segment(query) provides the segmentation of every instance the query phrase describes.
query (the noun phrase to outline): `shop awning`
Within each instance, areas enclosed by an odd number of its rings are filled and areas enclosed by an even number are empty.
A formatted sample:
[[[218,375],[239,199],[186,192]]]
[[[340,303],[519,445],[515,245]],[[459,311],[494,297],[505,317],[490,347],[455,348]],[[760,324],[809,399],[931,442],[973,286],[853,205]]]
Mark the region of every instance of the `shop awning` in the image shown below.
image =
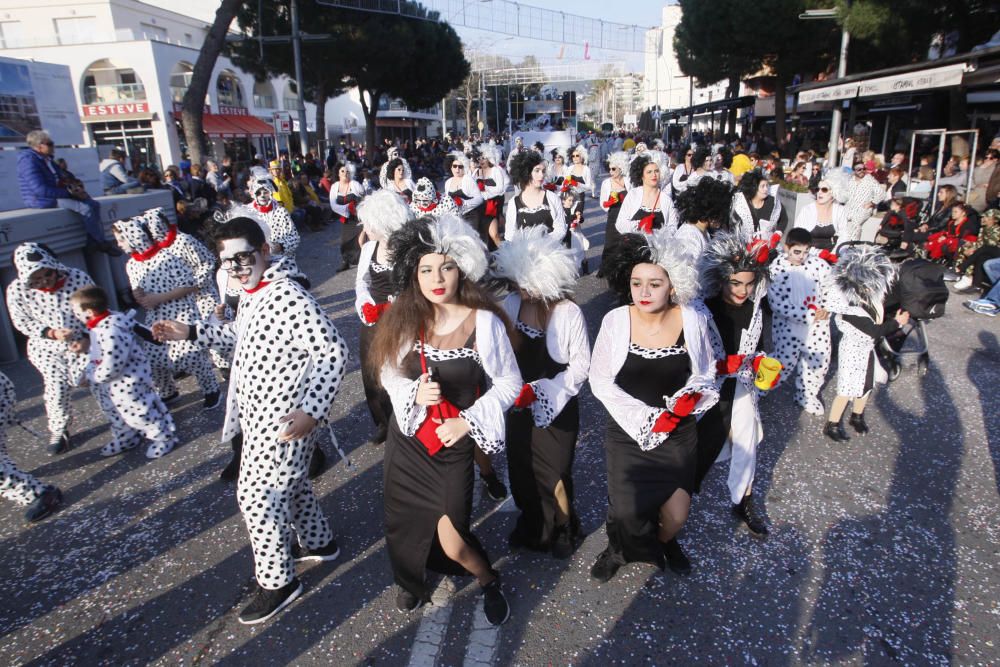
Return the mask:
[[[755,106],[756,96],[742,96],[742,97],[717,100],[685,108],[668,110],[662,113],[661,118],[665,116],[675,116],[673,117],[692,115],[713,112],[735,108],[742,108]]]
[[[273,128],[269,125],[252,116],[243,116],[224,114],[202,114],[203,133],[209,137],[228,138],[269,135],[274,133]],[[174,117],[180,121],[181,117],[180,112],[175,112]]]
[[[223,117],[232,125],[241,129],[245,136],[269,136],[275,133],[273,125],[262,120],[255,116],[247,115],[224,115]]]

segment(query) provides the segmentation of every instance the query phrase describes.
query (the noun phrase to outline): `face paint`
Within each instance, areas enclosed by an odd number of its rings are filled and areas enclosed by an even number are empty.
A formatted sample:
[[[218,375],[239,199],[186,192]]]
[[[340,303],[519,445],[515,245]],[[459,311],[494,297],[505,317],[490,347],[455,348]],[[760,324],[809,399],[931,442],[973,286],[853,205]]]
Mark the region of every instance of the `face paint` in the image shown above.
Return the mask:
[[[246,239],[240,238],[222,240],[219,255],[222,268],[246,290],[252,290],[258,286],[267,267],[267,263],[261,250],[255,249]]]

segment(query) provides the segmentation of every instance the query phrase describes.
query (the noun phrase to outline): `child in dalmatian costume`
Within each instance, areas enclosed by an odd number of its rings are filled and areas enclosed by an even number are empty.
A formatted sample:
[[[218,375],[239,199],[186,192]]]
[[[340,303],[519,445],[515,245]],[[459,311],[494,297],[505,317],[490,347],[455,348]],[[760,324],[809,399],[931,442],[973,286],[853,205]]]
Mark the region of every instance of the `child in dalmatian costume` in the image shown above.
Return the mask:
[[[289,213],[282,204],[274,199],[275,186],[269,177],[262,176],[252,178],[248,185],[252,198],[251,207],[266,226],[264,230],[268,244],[272,251],[273,260],[288,258],[290,262],[287,267],[294,272],[298,271],[295,261],[295,255],[300,242],[300,236]]]
[[[436,189],[430,179],[423,177],[418,180],[414,189],[411,203],[409,205],[414,217],[431,216],[437,218],[446,214],[457,214],[457,208],[453,199],[448,196],[438,196]]]
[[[14,263],[18,276],[7,288],[7,304],[13,326],[27,337],[27,357],[43,377],[44,399],[50,435],[51,453],[58,454],[67,451],[70,445],[68,430],[70,418],[70,364],[76,356],[68,351],[69,342],[85,336],[86,329],[73,315],[69,300],[73,292],[94,282],[85,272],[62,265],[43,244],[28,242],[20,245],[14,252]]]
[[[335,559],[340,553],[308,478],[309,460],[345,373],[348,352],[344,340],[314,298],[289,275],[283,264],[270,265],[265,238],[259,226],[249,218],[236,218],[220,226],[215,234],[222,267],[236,277],[244,291],[235,322],[216,324],[203,321],[192,326],[178,321],[160,321],[153,325],[154,334],[161,340],[196,341],[213,346],[233,358],[222,439],[226,443],[240,430],[245,440],[236,496],[249,532],[258,586],[251,602],[239,615],[240,623],[251,624],[265,621],[301,594],[302,586],[295,576],[294,561]]]
[[[201,241],[190,235],[179,231],[177,225],[170,223],[162,207],[146,210],[143,215],[148,233],[161,250],[177,255],[191,270],[199,290],[195,295],[195,300],[201,319],[209,319],[214,315],[217,306],[220,302],[214,279],[216,261],[214,255]],[[209,350],[215,368],[228,368],[228,361],[215,350]]]
[[[755,385],[756,370],[764,357],[762,333],[771,327],[762,304],[767,294],[768,267],[781,234],[776,234],[769,240],[757,239],[738,229],[732,232],[722,232],[715,235],[699,261],[704,303],[709,312],[710,341],[716,358],[716,384],[720,401],[698,421],[698,468],[696,490],[714,462],[730,459],[728,482],[733,512],[756,537],[766,537],[768,533],[762,501],[752,495],[757,446],[764,439],[758,404],[760,391]],[[780,374],[768,388],[772,389],[780,379]]]
[[[53,512],[61,504],[62,496],[58,488],[43,483],[30,474],[20,470],[7,453],[6,444],[6,428],[16,423],[14,412],[16,397],[14,385],[5,374],[0,373],[0,496],[6,499],[27,507],[25,518],[31,522],[39,521]]]
[[[784,378],[793,370],[797,370],[795,401],[810,414],[820,416],[824,415],[824,408],[818,396],[826,377],[831,355],[830,319],[824,305],[824,289],[830,274],[830,267],[837,257],[828,251],[810,250],[812,239],[810,231],[800,228],[792,228],[784,239],[784,252],[771,263],[768,301],[773,310],[772,329],[776,357],[786,371]]]
[[[146,230],[144,217],[138,216],[127,220],[118,221],[113,228],[119,247],[132,254],[126,265],[126,271],[137,302],[145,309],[148,323],[163,319],[179,320],[186,323],[194,323],[200,319],[194,296],[198,291],[197,281],[187,264],[174,254],[162,251],[152,240]],[[220,404],[220,390],[208,353],[203,347],[189,341],[172,341],[165,345],[147,344],[146,351],[152,367],[154,383],[161,396],[168,399],[177,392],[172,375],[176,371],[186,371],[195,377],[204,396],[204,409],[213,409]]]
[[[71,349],[82,354],[89,352],[89,360],[76,379],[78,385],[85,379],[92,388],[99,405],[110,423],[113,439],[99,451],[105,457],[115,456],[135,447],[144,439],[151,443],[146,451],[147,458],[154,459],[169,453],[176,444],[175,426],[171,414],[153,387],[151,368],[141,345],[133,330],[135,322],[129,315],[109,311],[107,296],[102,288],[95,286],[88,286],[74,293],[70,299],[74,314],[89,329],[89,340],[72,342]]]
[[[909,323],[909,313],[901,311],[886,319],[883,303],[897,276],[897,269],[880,248],[865,246],[842,247],[838,260],[832,270],[826,296],[828,310],[836,314],[835,320],[841,335],[838,351],[837,395],[832,404],[824,434],[836,443],[850,440],[840,420],[849,402],[853,403],[849,424],[862,436],[870,430],[864,419],[864,410],[875,384],[886,384],[888,377],[874,352],[879,340]]]

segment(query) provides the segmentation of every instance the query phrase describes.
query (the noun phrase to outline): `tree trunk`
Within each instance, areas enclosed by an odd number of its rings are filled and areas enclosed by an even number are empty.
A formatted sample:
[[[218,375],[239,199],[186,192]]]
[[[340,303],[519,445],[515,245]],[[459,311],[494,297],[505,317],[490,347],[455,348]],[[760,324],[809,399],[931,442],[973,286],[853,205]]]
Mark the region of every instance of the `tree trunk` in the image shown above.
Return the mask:
[[[370,92],[363,89],[359,88],[360,103],[362,108],[366,123],[366,153],[369,161],[374,165],[376,149],[376,120],[381,92]],[[367,92],[369,99],[366,103],[365,96]]]
[[[203,164],[205,149],[202,120],[205,98],[212,79],[212,73],[218,57],[225,43],[225,38],[229,28],[243,0],[222,0],[216,13],[214,21],[207,34],[193,69],[190,85],[184,95],[182,105],[182,121],[189,154],[192,164]]]
[[[324,83],[321,78],[315,93],[316,114],[315,118],[318,147],[317,150],[317,156],[320,160],[324,160],[328,143],[327,131],[325,115],[325,108],[328,97]]]
[[[785,100],[786,102],[786,88],[784,79],[780,76],[777,76],[775,86],[775,133],[779,143],[786,133],[785,127],[786,123]]]
[[[730,135],[735,134],[737,115],[737,108],[734,106],[728,110],[728,123],[724,125],[720,118],[720,130]],[[740,76],[731,76],[728,83],[726,99],[737,99],[739,92]]]

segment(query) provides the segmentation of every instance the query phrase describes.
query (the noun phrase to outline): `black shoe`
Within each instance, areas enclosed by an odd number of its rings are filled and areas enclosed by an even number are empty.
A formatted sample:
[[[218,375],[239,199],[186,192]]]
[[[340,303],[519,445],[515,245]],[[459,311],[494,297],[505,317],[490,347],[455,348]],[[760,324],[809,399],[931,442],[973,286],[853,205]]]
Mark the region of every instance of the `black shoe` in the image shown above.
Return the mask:
[[[340,554],[339,548],[335,540],[331,538],[330,542],[324,547],[317,549],[310,549],[299,544],[298,541],[293,541],[291,550],[293,561],[297,562],[318,561],[332,561],[338,558]]]
[[[551,551],[553,556],[558,559],[567,559],[573,554],[573,545],[568,524],[555,528],[551,543]]]
[[[602,583],[605,583],[614,577],[621,566],[625,564],[623,558],[608,547],[600,554],[591,569],[590,573],[592,578],[596,579]]]
[[[870,430],[865,421],[863,413],[862,414],[852,413],[849,419],[849,423],[858,434],[867,434]]]
[[[313,479],[319,476],[324,470],[327,458],[324,451],[317,445],[314,449],[310,462],[308,478]]]
[[[692,569],[690,561],[675,538],[661,545],[666,564],[669,569],[676,574],[683,576],[689,575]]]
[[[205,394],[204,399],[203,410],[208,411],[217,408],[221,403],[221,392],[217,390],[217,391]]]
[[[284,587],[274,590],[265,589],[256,584],[251,602],[240,612],[238,619],[241,624],[250,625],[265,622],[293,601],[301,594],[303,589],[302,584],[296,579],[294,579]]]
[[[238,477],[241,459],[241,453],[243,440],[242,433],[237,433],[230,442],[233,453],[233,457],[220,474],[220,479],[227,482],[231,481],[235,481]]]
[[[508,620],[510,613],[509,605],[501,589],[499,579],[494,579],[492,582],[483,587],[484,605],[484,611],[487,619],[492,625],[497,626],[501,625]]]
[[[503,483],[494,472],[488,475],[480,473],[480,477],[484,482],[486,486],[488,494],[494,501],[500,501],[505,499],[509,492]]]
[[[62,501],[62,495],[60,490],[55,487],[47,487],[38,498],[29,505],[25,513],[25,519],[29,522],[36,522],[45,518],[54,512],[60,505]]]
[[[762,508],[758,507],[752,495],[748,495],[738,504],[732,507],[734,513],[746,526],[753,536],[762,538],[768,535],[768,530]]]
[[[840,421],[836,422],[829,421],[826,425],[823,431],[823,434],[836,442],[846,442],[850,440]]]
[[[70,440],[67,432],[65,431],[58,436],[58,439],[54,439],[50,440],[50,446],[49,450],[52,455],[60,455],[70,450]]]
[[[162,402],[166,405],[168,405],[176,401],[180,398],[180,394],[178,390],[173,391],[175,392],[161,398]]]
[[[407,613],[413,611],[423,605],[423,600],[417,596],[402,588],[399,588],[396,598],[396,608],[401,612]]]

